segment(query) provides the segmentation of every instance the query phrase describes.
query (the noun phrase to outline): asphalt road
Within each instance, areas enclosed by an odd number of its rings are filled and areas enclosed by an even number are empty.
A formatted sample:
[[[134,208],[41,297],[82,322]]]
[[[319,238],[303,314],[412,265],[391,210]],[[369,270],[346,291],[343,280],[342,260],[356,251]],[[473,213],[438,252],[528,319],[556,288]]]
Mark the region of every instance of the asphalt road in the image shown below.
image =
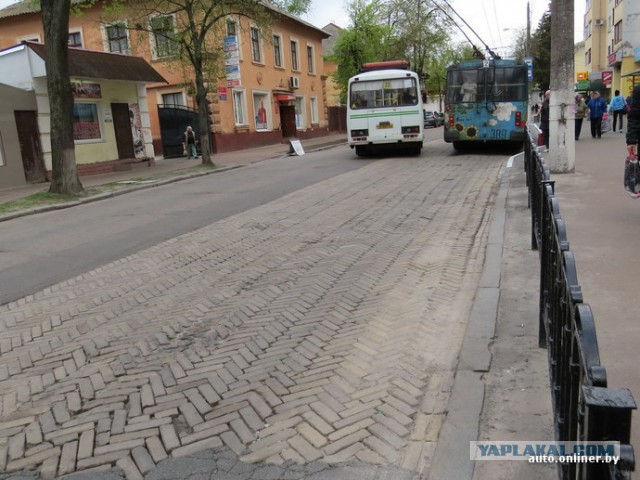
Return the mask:
[[[299,156],[273,159],[221,174],[211,175],[174,183],[72,208],[24,217],[3,223],[0,239],[0,305],[29,295],[46,287],[158,243],[274,200],[302,188],[369,164],[376,159],[360,160],[345,146]]]

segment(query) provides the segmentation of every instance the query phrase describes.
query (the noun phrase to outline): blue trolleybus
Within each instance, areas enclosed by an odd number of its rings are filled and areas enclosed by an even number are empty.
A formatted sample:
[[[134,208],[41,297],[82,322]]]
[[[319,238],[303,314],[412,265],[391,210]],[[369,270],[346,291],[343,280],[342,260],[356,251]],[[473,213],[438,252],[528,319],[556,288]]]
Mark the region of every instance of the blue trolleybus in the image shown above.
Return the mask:
[[[524,140],[528,109],[528,88],[527,65],[518,63],[514,60],[489,59],[468,61],[448,67],[446,80],[444,140],[452,144],[456,149],[479,142],[522,144]]]

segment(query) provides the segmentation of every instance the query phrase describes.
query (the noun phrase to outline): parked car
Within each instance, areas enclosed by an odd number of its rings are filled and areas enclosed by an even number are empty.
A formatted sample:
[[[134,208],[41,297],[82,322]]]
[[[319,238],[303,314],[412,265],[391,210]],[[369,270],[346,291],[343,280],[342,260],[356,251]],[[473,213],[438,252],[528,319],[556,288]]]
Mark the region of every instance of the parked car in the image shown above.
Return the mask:
[[[430,127],[437,127],[439,124],[439,118],[436,112],[430,111],[426,111],[426,110],[422,113],[424,113],[424,126],[425,128]]]
[[[445,119],[444,113],[440,112],[434,112],[437,114],[439,122],[439,125],[442,126],[444,125]]]

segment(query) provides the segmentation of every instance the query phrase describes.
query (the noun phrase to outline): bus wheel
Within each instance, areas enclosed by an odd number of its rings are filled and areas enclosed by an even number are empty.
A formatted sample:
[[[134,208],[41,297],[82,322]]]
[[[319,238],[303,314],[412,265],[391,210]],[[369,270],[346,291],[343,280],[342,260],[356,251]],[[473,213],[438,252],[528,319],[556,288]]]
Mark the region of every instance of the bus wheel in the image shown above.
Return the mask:
[[[355,152],[357,156],[362,157],[366,156],[369,154],[369,150],[367,147],[363,146],[356,146],[355,148]]]
[[[463,142],[455,141],[453,142],[452,143],[453,147],[456,152],[462,152],[464,149],[465,145]]]
[[[420,146],[416,146],[409,149],[409,155],[418,156],[421,154],[421,148]]]

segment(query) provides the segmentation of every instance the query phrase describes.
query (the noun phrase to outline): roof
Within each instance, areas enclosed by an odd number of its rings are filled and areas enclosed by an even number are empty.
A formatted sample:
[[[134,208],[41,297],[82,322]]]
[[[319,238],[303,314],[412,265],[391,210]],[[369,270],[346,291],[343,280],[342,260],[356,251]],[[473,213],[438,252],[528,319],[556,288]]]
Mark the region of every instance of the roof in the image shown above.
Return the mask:
[[[31,0],[21,0],[14,4],[0,10],[0,19],[15,16],[31,13],[37,13],[41,11],[39,2],[34,2]],[[288,12],[277,5],[266,1],[265,6],[275,12],[285,17],[287,17],[312,29],[321,34],[325,39],[329,36],[326,32],[299,17]],[[71,5],[85,3],[88,0],[71,0]]]
[[[640,76],[640,69],[637,69],[635,70],[625,74],[621,75],[621,77],[631,77]]]
[[[68,48],[69,73],[70,77],[80,77],[141,82],[155,82],[168,83],[155,69],[142,58],[133,56],[74,48]],[[22,42],[43,59],[45,59],[45,48],[44,44],[33,42]]]
[[[0,10],[0,18],[3,18],[21,15],[31,13],[37,13],[41,10],[39,2],[34,2],[30,0],[21,0],[14,4],[8,6]],[[71,0],[72,5],[84,2],[85,0]]]

